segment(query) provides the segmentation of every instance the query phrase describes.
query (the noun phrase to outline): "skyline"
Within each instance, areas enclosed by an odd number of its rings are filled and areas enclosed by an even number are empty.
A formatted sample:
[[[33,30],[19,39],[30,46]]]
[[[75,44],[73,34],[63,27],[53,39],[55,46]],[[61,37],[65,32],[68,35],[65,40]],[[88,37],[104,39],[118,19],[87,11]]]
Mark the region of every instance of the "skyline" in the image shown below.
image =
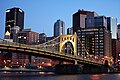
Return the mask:
[[[88,10],[89,11],[93,11],[97,13],[101,16],[103,15],[106,16],[112,17],[116,17],[118,21],[119,24],[120,22],[120,18],[119,14],[120,14],[119,8],[120,10],[119,6],[118,8],[120,0],[113,1],[109,1],[109,5],[108,2],[108,0],[106,1],[103,0],[99,1],[93,0],[91,1],[85,0],[81,2],[82,1],[76,1],[72,0],[68,2],[69,1],[56,1],[54,0],[50,1],[46,0],[42,1],[36,0],[38,1],[31,1],[25,0],[27,1],[22,0],[18,1],[4,0],[5,1],[0,1],[1,8],[0,9],[0,37],[2,37],[4,36],[5,28],[5,13],[6,9],[9,9],[15,7],[21,8],[25,13],[24,24],[24,28],[31,28],[33,32],[34,31],[40,33],[44,32],[48,36],[53,36],[54,32],[53,33],[54,27],[54,23],[59,19],[63,20],[65,23],[65,32],[66,32],[68,27],[72,27],[72,15],[80,9]],[[114,4],[113,6],[111,5]],[[88,4],[89,3],[91,4]]]

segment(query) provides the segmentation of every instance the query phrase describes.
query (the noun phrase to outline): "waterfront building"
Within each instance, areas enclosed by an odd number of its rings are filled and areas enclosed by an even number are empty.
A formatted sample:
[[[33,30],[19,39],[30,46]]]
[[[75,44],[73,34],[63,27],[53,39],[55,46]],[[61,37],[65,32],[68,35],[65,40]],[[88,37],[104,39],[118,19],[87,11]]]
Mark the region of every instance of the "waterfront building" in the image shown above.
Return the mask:
[[[85,28],[94,27],[94,17],[99,15],[95,12],[88,11],[82,10],[78,10],[78,12],[74,13],[73,16],[73,33],[74,33],[81,29],[81,28]]]
[[[64,35],[65,33],[65,25],[64,21],[63,21],[59,19],[59,20],[56,21],[54,25],[54,37],[56,37],[60,35]]]
[[[67,30],[67,34],[73,34],[73,27],[69,28]]]
[[[32,61],[32,64],[38,67],[49,66],[53,65],[51,64],[52,62],[52,60],[47,58],[40,57],[32,56],[31,63]]]
[[[18,42],[22,44],[34,45],[39,39],[39,33],[32,31],[30,30],[32,29],[25,29],[23,30],[18,32]],[[17,63],[16,62],[23,65],[28,63],[31,62],[31,57],[27,55],[23,54],[13,53],[12,59],[13,63]]]
[[[23,28],[24,30],[24,11],[22,9],[14,7],[15,8],[7,9],[6,11],[6,15],[5,28],[5,33],[8,32],[10,33],[10,39],[13,39],[13,36],[14,32],[13,34],[12,32],[13,27],[17,26],[20,27],[20,31],[22,31]]]
[[[112,35],[112,39],[117,39],[117,18],[113,17],[107,17],[107,29],[111,31]]]
[[[78,36],[81,42],[82,43],[78,42],[78,47],[77,45],[78,49],[78,54],[79,56],[83,56],[87,55],[86,51],[91,55],[102,57],[104,56],[111,57],[112,57],[112,53],[111,48],[112,50],[111,45],[112,45],[111,42],[111,35],[110,31],[103,27],[99,27],[95,28],[83,28],[79,31],[77,33]]]

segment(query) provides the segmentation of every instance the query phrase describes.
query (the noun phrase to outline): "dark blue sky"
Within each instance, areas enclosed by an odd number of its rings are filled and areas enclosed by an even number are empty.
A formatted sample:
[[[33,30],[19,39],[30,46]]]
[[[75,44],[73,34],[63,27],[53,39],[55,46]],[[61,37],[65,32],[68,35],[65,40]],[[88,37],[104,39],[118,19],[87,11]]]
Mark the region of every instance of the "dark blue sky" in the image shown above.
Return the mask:
[[[78,11],[78,9],[82,9],[86,10],[93,11],[97,12],[99,15],[103,15],[112,17],[116,17],[118,19],[118,23],[120,23],[120,10],[119,3],[120,5],[120,0],[1,0],[0,3],[0,37],[3,37],[4,33],[5,21],[5,10],[14,7],[18,7],[22,9],[25,13],[25,22],[24,27],[26,28],[30,28],[34,31],[38,32],[39,33],[45,32],[47,35],[48,36],[52,36],[53,34],[53,28],[54,24],[58,18],[64,21],[65,23],[66,29],[72,26],[72,14]]]

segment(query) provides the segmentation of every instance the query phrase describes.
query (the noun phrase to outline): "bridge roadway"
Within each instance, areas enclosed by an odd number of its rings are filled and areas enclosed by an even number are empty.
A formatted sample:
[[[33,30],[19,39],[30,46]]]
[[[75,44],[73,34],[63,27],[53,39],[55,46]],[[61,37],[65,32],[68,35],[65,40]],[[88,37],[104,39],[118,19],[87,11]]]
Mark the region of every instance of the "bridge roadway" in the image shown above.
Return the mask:
[[[0,43],[0,51],[12,52],[26,54],[30,55],[43,57],[46,58],[54,59],[58,60],[67,61],[73,62],[76,63],[74,62],[85,64],[95,65],[102,66],[103,64],[101,62],[95,61],[85,58],[80,57],[78,56],[70,55],[62,53],[57,52],[50,49],[41,49],[40,47],[33,45],[28,45],[16,43]]]

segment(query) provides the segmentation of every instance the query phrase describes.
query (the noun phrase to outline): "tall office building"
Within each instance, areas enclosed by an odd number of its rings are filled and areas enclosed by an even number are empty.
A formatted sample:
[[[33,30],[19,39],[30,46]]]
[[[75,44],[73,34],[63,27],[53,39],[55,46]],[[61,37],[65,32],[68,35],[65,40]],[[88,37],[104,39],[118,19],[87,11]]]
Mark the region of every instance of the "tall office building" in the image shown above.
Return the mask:
[[[69,28],[67,30],[67,34],[73,34],[73,27]]]
[[[64,21],[63,21],[59,19],[59,20],[56,21],[54,25],[54,37],[58,36],[62,34],[65,34],[65,25]]]
[[[113,40],[114,39],[117,39],[117,18],[111,17],[107,17],[107,29],[111,31],[112,35]]]
[[[94,27],[105,27],[107,30],[107,17],[105,16],[97,16],[95,17],[94,18]]]
[[[10,33],[10,39],[13,39],[13,35],[14,36],[12,32],[13,32],[13,27],[17,26],[20,27],[20,32],[23,28],[24,30],[24,11],[22,9],[14,7],[15,8],[7,9],[6,12],[6,16],[5,29],[5,35],[7,31],[8,32]]]
[[[96,27],[98,28],[83,28],[79,31],[78,32],[77,34],[80,40],[81,40],[82,46],[79,42],[78,45],[78,52],[79,54],[77,55],[84,55],[85,51],[84,47],[85,47],[89,54],[92,55],[103,57],[104,56],[111,57],[112,55],[111,48],[112,50],[111,45],[112,45],[111,42],[111,35],[110,31],[105,28],[101,27]]]
[[[82,28],[94,27],[94,17],[99,15],[95,12],[93,12],[82,10],[77,10],[79,11],[74,14],[73,15],[73,33],[76,32]],[[87,26],[86,24],[87,22]]]
[[[118,24],[117,27],[117,38],[120,42],[120,24]]]
[[[40,44],[46,42],[46,37],[48,36],[44,33],[40,33],[39,36],[39,42]]]

